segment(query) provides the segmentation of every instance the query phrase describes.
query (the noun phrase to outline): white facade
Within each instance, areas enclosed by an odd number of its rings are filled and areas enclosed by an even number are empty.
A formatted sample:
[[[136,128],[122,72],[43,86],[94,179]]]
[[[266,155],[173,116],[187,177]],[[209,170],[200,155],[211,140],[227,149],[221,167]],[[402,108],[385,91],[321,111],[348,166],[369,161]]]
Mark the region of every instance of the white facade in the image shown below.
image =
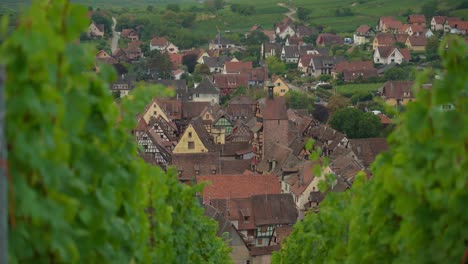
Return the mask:
[[[374,57],[373,55],[374,61],[374,63],[381,64],[389,64],[394,62],[398,64],[400,64],[405,60],[403,56],[396,47],[390,54],[388,57],[383,57],[379,54],[379,50],[377,48],[374,52]]]

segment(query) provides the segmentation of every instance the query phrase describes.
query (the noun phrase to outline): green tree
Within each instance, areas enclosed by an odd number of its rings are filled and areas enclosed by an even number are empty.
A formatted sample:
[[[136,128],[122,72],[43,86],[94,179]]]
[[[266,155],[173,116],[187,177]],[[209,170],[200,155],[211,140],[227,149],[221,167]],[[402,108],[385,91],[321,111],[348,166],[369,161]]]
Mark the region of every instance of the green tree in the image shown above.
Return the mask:
[[[407,110],[401,117],[396,129],[389,138],[390,151],[379,156],[372,166],[373,177],[370,181],[360,174],[349,191],[342,193],[328,193],[325,199],[320,205],[320,214],[306,214],[304,221],[297,223],[290,237],[282,244],[282,250],[273,256],[273,263],[466,263],[466,259],[462,262],[466,249],[468,217],[466,213],[468,175],[466,171],[468,164],[467,150],[468,134],[466,127],[468,116],[466,91],[468,60],[466,56],[468,49],[463,39],[451,38],[443,42],[439,50],[445,70],[441,75],[441,79],[435,80],[431,89],[418,89],[427,79],[427,72],[419,77],[415,87],[417,100],[407,105]],[[446,105],[451,105],[448,111]],[[449,48],[445,50],[447,43]]]
[[[379,117],[371,113],[366,113],[359,110],[355,108],[342,108],[333,113],[330,119],[329,123],[331,127],[346,134],[350,138],[364,138],[375,137],[379,134],[381,129],[381,125]]]
[[[152,5],[148,5],[146,9],[148,12],[153,12],[154,10],[154,6]]]
[[[245,40],[245,43],[248,45],[258,45],[269,41],[269,38],[263,32],[259,30],[255,30],[249,34]]]
[[[30,8],[18,21],[18,27],[3,41],[0,53],[8,77],[5,84],[6,96],[6,138],[9,150],[8,165],[10,178],[9,231],[9,263],[218,263],[229,262],[226,247],[221,239],[216,237],[216,223],[202,216],[203,210],[194,197],[201,187],[189,187],[178,183],[175,169],[170,169],[167,174],[161,168],[148,165],[137,156],[138,149],[134,137],[130,132],[136,125],[135,115],[144,108],[149,99],[161,92],[161,88],[137,89],[117,106],[108,87],[115,78],[114,70],[110,66],[100,65],[99,75],[92,70],[95,64],[94,51],[85,45],[78,45],[74,42],[90,23],[86,18],[86,7],[73,5],[63,0],[50,1],[33,1]]]
[[[270,74],[283,75],[286,71],[286,64],[281,61],[275,56],[271,56],[267,58],[266,59],[266,63]]]
[[[135,63],[134,70],[138,80],[163,79],[170,79],[171,75],[172,63],[167,53],[161,53],[157,50],[153,50],[148,52],[149,56],[139,61],[139,62]]]
[[[311,12],[310,10],[303,7],[298,7],[297,10],[297,14],[298,18],[302,21],[307,21],[309,19]]]
[[[409,80],[411,76],[411,70],[408,69],[408,67],[396,66],[392,68],[386,71],[385,70],[384,77],[387,80]]]
[[[437,36],[435,35],[430,38],[427,39],[426,50],[426,56],[427,60],[436,60],[440,59],[438,55],[438,49],[440,42]]]

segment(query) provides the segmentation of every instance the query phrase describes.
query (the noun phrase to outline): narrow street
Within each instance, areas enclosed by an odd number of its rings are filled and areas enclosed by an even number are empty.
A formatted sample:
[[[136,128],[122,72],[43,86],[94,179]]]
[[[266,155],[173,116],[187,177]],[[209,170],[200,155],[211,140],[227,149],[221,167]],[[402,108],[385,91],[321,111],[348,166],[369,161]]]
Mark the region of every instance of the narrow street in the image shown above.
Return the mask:
[[[113,24],[112,27],[112,33],[113,35],[111,45],[111,50],[113,54],[117,49],[118,47],[118,43],[120,36],[120,34],[119,33],[115,31],[116,23],[117,25],[117,19],[116,21],[115,17],[112,17]]]

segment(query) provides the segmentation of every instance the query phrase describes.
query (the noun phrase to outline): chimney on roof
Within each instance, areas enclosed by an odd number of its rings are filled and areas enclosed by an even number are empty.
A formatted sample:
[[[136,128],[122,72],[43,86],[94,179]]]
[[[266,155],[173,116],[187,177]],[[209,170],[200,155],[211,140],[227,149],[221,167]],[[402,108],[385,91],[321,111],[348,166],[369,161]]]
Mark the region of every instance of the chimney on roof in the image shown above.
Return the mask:
[[[268,98],[270,99],[274,99],[274,84],[270,82],[270,83],[267,84],[268,92]]]

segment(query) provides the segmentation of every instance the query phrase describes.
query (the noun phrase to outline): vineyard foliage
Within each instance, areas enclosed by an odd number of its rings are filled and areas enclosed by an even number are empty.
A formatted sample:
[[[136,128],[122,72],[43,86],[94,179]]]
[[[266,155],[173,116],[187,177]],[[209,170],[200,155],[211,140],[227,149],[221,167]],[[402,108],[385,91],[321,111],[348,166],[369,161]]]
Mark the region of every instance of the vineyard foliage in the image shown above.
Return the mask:
[[[390,150],[377,158],[372,167],[373,178],[369,180],[360,175],[351,189],[344,193],[329,193],[320,207],[320,212],[307,214],[304,221],[297,223],[291,235],[282,246],[282,250],[273,255],[273,263],[460,263],[468,245],[468,212],[466,206],[468,202],[468,76],[465,71],[468,67],[468,50],[464,40],[449,36],[442,44],[439,51],[445,71],[438,73],[441,78],[434,78],[432,89],[418,88],[428,80],[428,71],[419,76],[414,88],[417,94],[416,101],[408,104],[406,113],[402,117],[395,132],[389,137]]]
[[[86,17],[87,8],[74,5],[63,0],[35,1],[18,22],[17,28],[6,37],[0,52],[6,71],[6,133],[9,156],[8,161],[10,189],[9,194],[9,263],[229,263],[228,248],[222,239],[216,237],[217,226],[214,221],[203,216],[203,209],[194,197],[202,188],[179,185],[174,168],[166,172],[157,167],[146,165],[137,155],[137,146],[130,130],[136,126],[135,116],[162,87],[138,89],[118,105],[114,102],[108,87],[115,78],[113,68],[99,64],[99,73],[95,73],[95,49],[76,43],[81,33],[85,31],[90,22]],[[2,33],[6,34],[7,20],[2,22]]]

